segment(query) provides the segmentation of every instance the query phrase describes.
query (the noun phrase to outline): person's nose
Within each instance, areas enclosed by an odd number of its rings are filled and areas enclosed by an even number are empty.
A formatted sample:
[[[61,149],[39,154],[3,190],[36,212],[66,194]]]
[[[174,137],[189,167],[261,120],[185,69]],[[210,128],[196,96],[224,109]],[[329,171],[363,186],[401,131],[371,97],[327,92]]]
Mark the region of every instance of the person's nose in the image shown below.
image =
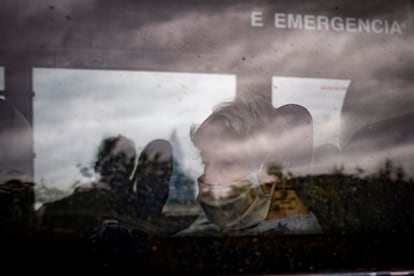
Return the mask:
[[[210,166],[205,166],[203,175],[202,175],[198,178],[198,182],[201,183],[209,185],[219,185],[220,183],[221,175],[220,170],[219,170],[213,166],[209,165]]]
[[[197,180],[199,184],[200,183],[205,183],[205,175],[204,174],[200,176],[199,176]]]

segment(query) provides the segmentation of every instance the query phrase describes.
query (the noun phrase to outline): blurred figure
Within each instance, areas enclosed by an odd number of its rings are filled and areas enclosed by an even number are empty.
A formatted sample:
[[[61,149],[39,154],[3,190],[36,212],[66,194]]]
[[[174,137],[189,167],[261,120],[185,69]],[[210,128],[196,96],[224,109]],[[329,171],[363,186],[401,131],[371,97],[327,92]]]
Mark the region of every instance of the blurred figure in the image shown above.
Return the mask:
[[[157,139],[152,141],[145,147],[140,156],[138,162],[135,176],[137,203],[138,201],[137,212],[138,217],[144,219],[150,219],[158,217],[161,215],[163,207],[168,198],[169,192],[169,182],[172,174],[173,166],[173,152],[170,144],[167,140]]]
[[[75,189],[74,193],[62,199],[44,204],[37,212],[40,228],[57,229],[77,231],[88,231],[100,226],[101,222],[107,219],[116,219],[122,221],[127,225],[134,225],[136,217],[136,198],[133,188],[131,178],[135,165],[136,154],[134,141],[122,135],[104,138],[98,148],[97,158],[94,166],[95,170],[95,181],[81,186]]]
[[[29,234],[33,223],[34,203],[33,162],[32,127],[20,111],[4,99],[0,98],[0,235],[8,234],[16,237]]]
[[[170,190],[170,182],[173,172],[178,167],[174,167],[173,149],[171,144],[168,140],[160,139],[155,139],[148,143],[141,153],[137,165],[133,179],[135,184],[136,202],[136,211],[137,217],[140,221],[140,225],[147,233],[164,236],[169,236],[174,234],[189,226],[198,217],[194,215],[179,215],[169,216],[163,213],[163,208],[167,201]]]
[[[303,106],[296,104],[286,104],[276,109],[274,117],[283,120],[284,124],[278,130],[279,133],[274,138],[274,140],[278,140],[278,145],[273,145],[276,151],[274,155],[278,156],[282,154],[284,155],[283,166],[286,168],[298,170],[300,174],[307,173],[312,160],[313,152],[313,138],[314,134],[312,117],[309,111]]]
[[[113,192],[116,193],[125,204],[131,203],[133,195],[133,184],[130,180],[135,166],[136,153],[134,141],[122,135],[117,135],[119,136],[105,138],[101,143],[98,149],[97,159],[94,166],[95,174],[95,181],[86,185],[78,187],[74,192],[79,192],[86,189],[95,188],[109,189]]]
[[[293,198],[295,205],[293,212],[280,212],[280,206],[274,202],[281,199],[276,191],[283,184],[284,178],[282,172],[283,167],[294,166],[300,151],[306,150],[310,155],[307,159],[311,160],[312,147],[302,147],[302,143],[307,143],[306,138],[297,135],[290,119],[282,115],[287,112],[274,109],[270,102],[259,98],[250,100],[238,99],[230,103],[224,104],[213,112],[198,128],[192,130],[191,137],[194,144],[200,151],[204,167],[204,174],[198,178],[199,190],[197,199],[205,214],[188,228],[176,235],[257,234],[271,231],[282,232],[318,232],[322,229],[313,213],[308,210],[294,193]],[[299,131],[311,127],[311,121],[304,120],[306,126]],[[299,119],[300,114],[288,113]],[[282,199],[286,199],[288,195],[284,195]],[[295,145],[301,150],[296,151]],[[304,117],[309,116],[306,112]]]
[[[103,221],[115,221],[120,225],[129,229],[154,234],[169,235],[181,230],[194,221],[195,217],[167,217],[162,214],[163,207],[167,200],[169,192],[169,184],[173,168],[173,156],[171,144],[167,140],[159,139],[152,140],[143,150],[140,155],[136,166],[136,153],[134,141],[122,135],[106,137],[99,145],[95,166],[95,181],[81,186],[75,189],[74,193],[62,199],[44,204],[37,213],[40,228],[70,230],[81,233],[89,232],[94,229],[101,230]]]
[[[32,227],[34,211],[34,191],[32,182],[24,182],[14,179],[0,185],[0,234],[3,238],[5,234],[16,237],[21,237],[30,233]]]

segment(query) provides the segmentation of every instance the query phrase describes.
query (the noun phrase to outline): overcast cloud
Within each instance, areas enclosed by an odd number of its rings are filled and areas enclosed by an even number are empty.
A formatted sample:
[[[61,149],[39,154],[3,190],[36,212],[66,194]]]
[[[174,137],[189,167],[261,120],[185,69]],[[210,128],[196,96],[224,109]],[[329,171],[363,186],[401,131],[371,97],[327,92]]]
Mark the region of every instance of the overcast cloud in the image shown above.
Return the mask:
[[[76,165],[91,166],[95,157],[97,146],[104,137],[122,134],[132,139],[136,144],[138,154],[151,140],[159,138],[169,139],[173,131],[176,130],[185,159],[181,160],[185,170],[195,177],[201,172],[201,162],[189,139],[189,131],[191,124],[198,124],[212,112],[214,106],[223,101],[231,101],[235,95],[235,76],[227,75],[138,72],[82,70],[52,69],[35,69],[34,74],[34,88],[36,92],[36,98],[34,102],[34,126],[36,159],[35,164],[35,176],[37,181],[43,180],[49,185],[67,188],[77,180],[84,181]]]
[[[237,93],[259,93],[272,98],[271,78],[277,76],[351,80],[350,85],[345,96],[340,115],[339,143],[341,148],[346,148],[358,131],[378,122],[412,113],[414,104],[414,53],[413,18],[407,1],[308,1],[228,1],[196,2],[178,1],[173,5],[166,1],[67,1],[7,1],[0,7],[1,23],[0,30],[8,37],[0,47],[0,57],[10,56],[9,52],[20,54],[17,62],[26,62],[24,46],[45,55],[30,55],[27,59],[62,67],[85,67],[144,68],[154,71],[217,73],[238,76]],[[171,75],[144,73],[109,72],[96,74],[91,72],[66,70],[53,72],[36,71],[34,88],[39,95],[35,100],[35,141],[44,141],[44,147],[36,143],[37,151],[46,151],[51,156],[69,155],[82,151],[82,143],[87,141],[90,152],[81,154],[90,158],[94,148],[102,137],[114,131],[132,135],[138,146],[145,144],[154,136],[169,137],[174,124],[181,125],[179,129],[187,134],[189,121],[200,122],[211,112],[212,105],[234,93],[234,78],[217,79],[213,76],[194,78],[190,75]],[[349,33],[345,32],[277,29],[274,27],[274,12],[389,20],[396,20],[401,26],[402,34]],[[263,12],[264,27],[251,27],[250,16],[253,11]],[[406,122],[397,120],[396,127],[409,136],[414,131],[412,125],[405,126]],[[76,151],[67,150],[60,146],[65,138]],[[73,130],[70,134],[59,134],[59,128]],[[122,112],[123,124],[118,124],[117,117]],[[148,132],[137,130],[137,125],[145,126]],[[163,115],[160,110],[167,110],[175,116]],[[62,110],[49,108],[60,103]],[[145,119],[157,120],[157,124],[151,124]],[[51,164],[42,166],[47,170],[52,169]],[[48,151],[53,144],[57,151]],[[47,124],[55,130],[50,133]],[[361,156],[368,153],[360,150]],[[131,101],[120,100],[131,97]],[[95,117],[90,121],[83,118]],[[321,101],[329,104],[324,97]],[[210,95],[221,95],[214,98]],[[61,139],[59,143],[52,142]]]

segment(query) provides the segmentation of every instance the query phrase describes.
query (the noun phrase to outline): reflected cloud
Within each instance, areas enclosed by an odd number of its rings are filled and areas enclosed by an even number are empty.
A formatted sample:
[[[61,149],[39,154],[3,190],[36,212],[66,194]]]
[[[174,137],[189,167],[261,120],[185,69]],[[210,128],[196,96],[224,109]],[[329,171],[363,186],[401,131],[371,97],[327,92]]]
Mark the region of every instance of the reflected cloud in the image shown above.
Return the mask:
[[[201,170],[199,162],[188,157],[195,154],[188,136],[190,125],[195,122],[200,121],[209,114],[217,103],[233,99],[235,91],[235,78],[230,75],[184,74],[175,73],[107,71],[53,69],[34,69],[34,85],[36,92],[36,98],[34,103],[35,127],[34,131],[36,156],[35,165],[35,176],[37,180],[42,179],[54,187],[68,188],[75,182],[84,180],[75,164],[90,165],[99,141],[106,136],[122,134],[132,138],[140,151],[151,140],[160,138],[168,139],[175,128],[186,157],[181,160],[184,169],[189,171],[195,178]]]

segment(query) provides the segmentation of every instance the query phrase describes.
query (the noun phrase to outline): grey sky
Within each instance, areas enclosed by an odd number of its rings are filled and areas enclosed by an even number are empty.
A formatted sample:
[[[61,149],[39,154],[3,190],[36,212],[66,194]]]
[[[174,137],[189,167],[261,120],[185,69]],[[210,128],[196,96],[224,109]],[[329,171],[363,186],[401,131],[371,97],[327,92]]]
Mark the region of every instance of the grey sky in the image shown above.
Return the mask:
[[[185,156],[183,166],[194,178],[201,172],[201,164],[198,154],[192,146],[189,137],[190,124],[198,124],[211,113],[214,106],[220,102],[232,100],[235,94],[235,77],[230,75],[196,74],[145,72],[50,69],[34,69],[34,86],[36,97],[34,102],[35,164],[35,177],[38,182],[42,177],[48,185],[68,188],[76,180],[83,180],[76,165],[81,164],[87,166],[91,164],[101,139],[107,136],[122,134],[134,140],[138,152],[153,139],[161,138],[168,139],[175,128]]]

